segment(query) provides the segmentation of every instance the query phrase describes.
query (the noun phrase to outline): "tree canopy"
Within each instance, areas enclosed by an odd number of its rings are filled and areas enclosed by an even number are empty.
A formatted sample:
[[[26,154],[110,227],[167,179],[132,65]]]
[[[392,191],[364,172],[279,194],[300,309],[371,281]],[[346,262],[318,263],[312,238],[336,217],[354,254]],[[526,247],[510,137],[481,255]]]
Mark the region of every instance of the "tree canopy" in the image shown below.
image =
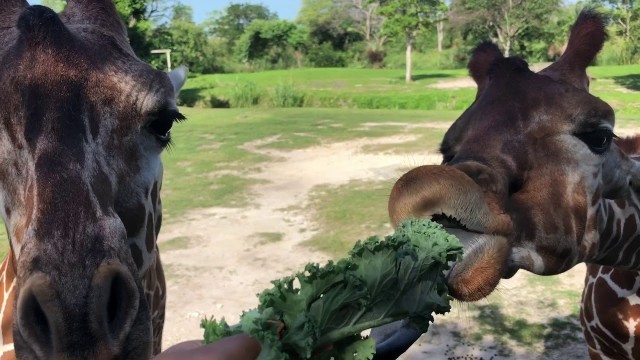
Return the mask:
[[[266,6],[246,3],[233,3],[223,9],[209,14],[207,20],[200,24],[194,22],[192,9],[176,0],[113,0],[127,28],[131,45],[138,56],[160,68],[165,68],[164,58],[150,54],[153,49],[171,49],[174,64],[186,64],[191,71],[199,73],[248,71],[308,66],[319,67],[381,67],[406,68],[406,80],[411,81],[412,65],[421,68],[459,68],[465,66],[471,49],[481,41],[490,40],[498,44],[506,55],[520,55],[532,61],[551,61],[559,57],[566,45],[569,28],[581,8],[596,8],[610,18],[608,29],[611,36],[597,60],[601,64],[627,64],[640,62],[640,3],[636,0],[585,0],[568,3],[556,0],[303,0],[296,20],[282,20]],[[42,0],[43,4],[61,12],[66,0]]]

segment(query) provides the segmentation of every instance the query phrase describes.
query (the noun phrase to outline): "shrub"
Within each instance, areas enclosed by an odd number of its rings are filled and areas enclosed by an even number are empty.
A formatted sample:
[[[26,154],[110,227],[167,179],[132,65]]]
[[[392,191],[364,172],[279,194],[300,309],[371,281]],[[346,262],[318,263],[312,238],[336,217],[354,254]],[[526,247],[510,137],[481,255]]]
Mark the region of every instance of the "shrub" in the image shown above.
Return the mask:
[[[245,80],[241,80],[237,79],[233,84],[229,96],[229,103],[232,107],[236,108],[240,107],[250,107],[258,105],[260,101],[263,96],[263,92],[254,82]]]
[[[279,82],[275,87],[273,92],[272,101],[272,105],[275,107],[289,108],[292,107],[303,107],[305,100],[305,95],[300,89],[296,88],[294,84],[290,82]]]
[[[314,67],[346,67],[346,61],[343,53],[338,51],[334,50],[331,44],[327,42],[320,44],[315,46],[309,49],[307,56],[307,61]]]
[[[597,59],[597,65],[620,65],[637,63],[640,59],[640,47],[631,41],[626,41],[618,38],[614,38],[606,44]]]
[[[370,66],[377,69],[381,68],[384,66],[385,52],[381,50],[372,49],[368,49],[365,54],[366,57]]]

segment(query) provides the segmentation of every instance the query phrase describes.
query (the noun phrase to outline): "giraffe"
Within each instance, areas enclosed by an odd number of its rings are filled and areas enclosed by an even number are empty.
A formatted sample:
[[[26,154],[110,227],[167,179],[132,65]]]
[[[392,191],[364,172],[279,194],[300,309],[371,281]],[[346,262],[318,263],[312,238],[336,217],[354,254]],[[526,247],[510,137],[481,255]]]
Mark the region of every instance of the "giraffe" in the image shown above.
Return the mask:
[[[182,69],[170,74],[155,70],[137,58],[129,45],[126,32],[112,0],[68,0],[66,9],[60,15],[43,6],[31,6],[24,0],[2,0],[0,10],[0,213],[6,225],[10,246],[9,253],[0,266],[0,359],[147,359],[160,352],[166,294],[164,277],[156,240],[161,224],[162,151],[170,142],[170,130],[173,124],[184,119],[176,105],[175,95],[185,80]]]
[[[585,71],[606,42],[605,19],[595,11],[583,10],[573,25],[566,50],[559,60],[537,73],[532,72],[525,61],[518,57],[504,57],[496,45],[489,42],[481,43],[473,52],[467,68],[477,85],[477,94],[473,103],[448,129],[439,148],[443,158],[441,165],[419,166],[402,175],[393,186],[388,203],[390,219],[395,226],[408,217],[428,217],[440,223],[463,242],[465,254],[446,274],[451,296],[461,301],[476,301],[489,295],[503,278],[509,278],[521,269],[540,275],[560,274],[580,262],[588,263],[588,268],[582,300],[581,319],[590,358],[595,359],[640,359],[640,232],[640,159],[629,156],[640,151],[640,138],[618,140],[614,133],[615,115],[610,105],[589,93],[589,79]],[[378,359],[394,358],[406,350],[420,335],[402,323],[385,329],[376,329],[371,333],[378,343]]]

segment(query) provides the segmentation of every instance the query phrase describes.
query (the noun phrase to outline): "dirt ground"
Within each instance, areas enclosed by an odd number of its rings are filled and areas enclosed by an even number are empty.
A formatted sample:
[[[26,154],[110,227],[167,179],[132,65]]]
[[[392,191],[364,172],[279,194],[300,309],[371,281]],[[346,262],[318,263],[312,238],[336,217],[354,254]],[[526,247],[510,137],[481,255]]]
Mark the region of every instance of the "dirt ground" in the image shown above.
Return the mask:
[[[181,244],[161,253],[167,275],[168,301],[164,340],[165,347],[185,340],[202,338],[202,331],[199,327],[200,319],[205,316],[225,317],[230,323],[236,322],[242,311],[257,306],[256,293],[270,286],[269,281],[292,273],[309,261],[324,262],[327,257],[300,244],[314,234],[315,225],[312,215],[290,210],[303,206],[308,202],[310,191],[316,185],[341,185],[353,180],[394,180],[410,167],[441,161],[438,155],[413,154],[403,155],[365,153],[362,149],[366,145],[411,141],[411,137],[397,136],[378,139],[362,139],[285,152],[264,149],[257,143],[244,144],[246,149],[267,154],[275,159],[251,176],[262,181],[255,185],[251,206],[244,208],[212,208],[190,213],[180,222],[165,225],[159,240],[161,245],[176,242]],[[503,335],[504,339],[495,339],[491,333],[497,325],[491,322],[494,317],[489,311],[490,328],[477,325],[471,319],[493,309],[488,307],[472,308],[458,304],[449,315],[438,317],[427,335],[405,355],[404,359],[444,358],[487,359],[513,358],[522,359],[556,358],[569,359],[581,359],[586,357],[584,347],[580,341],[559,348],[560,357],[542,341],[525,347]],[[496,303],[514,302],[516,317],[519,307],[527,308],[537,301],[537,292],[530,289],[530,275],[518,273],[513,279],[502,282]],[[584,270],[582,265],[561,276],[560,287],[581,292]],[[571,304],[551,311],[531,314],[531,321],[567,316]],[[282,233],[282,239],[275,242],[257,242],[260,233]],[[569,322],[573,336],[578,336],[574,319]],[[491,307],[491,299],[482,304]],[[511,315],[501,314],[507,320]]]

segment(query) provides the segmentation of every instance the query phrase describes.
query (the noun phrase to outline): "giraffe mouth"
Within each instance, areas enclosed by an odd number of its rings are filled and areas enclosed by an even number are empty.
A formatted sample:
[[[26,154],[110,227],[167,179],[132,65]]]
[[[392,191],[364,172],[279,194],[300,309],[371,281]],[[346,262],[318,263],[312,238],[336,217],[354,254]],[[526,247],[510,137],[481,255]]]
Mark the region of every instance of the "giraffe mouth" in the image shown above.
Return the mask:
[[[511,247],[506,236],[486,234],[480,231],[470,228],[460,219],[445,214],[431,215],[431,220],[442,225],[447,232],[457,237],[463,245],[464,253],[462,259],[452,264],[450,269],[446,274],[450,294],[458,300],[469,302],[476,301],[486,297],[495,290],[501,279],[512,277],[516,273],[518,268],[511,265],[509,260],[511,252]]]
[[[481,233],[480,231],[471,230],[459,219],[453,216],[442,213],[431,216],[431,221],[438,223],[448,230],[461,230],[466,232]]]
[[[509,271],[512,248],[509,238],[513,232],[513,226],[510,216],[500,209],[492,195],[486,192],[474,181],[462,171],[452,166],[424,165],[409,171],[398,179],[391,191],[388,206],[391,222],[396,226],[404,220],[413,217],[425,217],[442,224],[449,233],[458,237],[464,247],[462,258],[453,265],[447,276],[450,294],[455,298],[462,301],[476,301],[489,295],[497,286],[501,279],[514,273]]]

